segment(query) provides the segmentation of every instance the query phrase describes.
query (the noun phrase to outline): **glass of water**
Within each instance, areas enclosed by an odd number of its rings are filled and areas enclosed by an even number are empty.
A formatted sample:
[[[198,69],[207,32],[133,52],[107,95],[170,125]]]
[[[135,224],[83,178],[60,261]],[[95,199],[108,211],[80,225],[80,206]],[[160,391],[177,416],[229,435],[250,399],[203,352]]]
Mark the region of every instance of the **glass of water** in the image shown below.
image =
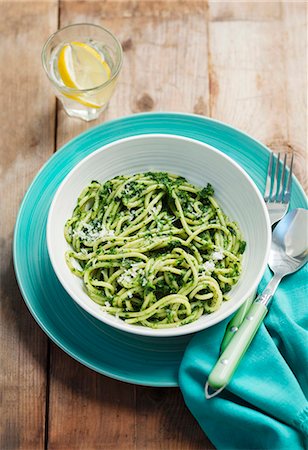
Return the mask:
[[[122,65],[123,54],[120,42],[109,30],[97,25],[84,23],[72,25],[62,28],[49,37],[42,50],[42,62],[46,73],[53,86],[56,95],[61,101],[67,114],[88,121],[96,119],[106,107],[114,91]]]

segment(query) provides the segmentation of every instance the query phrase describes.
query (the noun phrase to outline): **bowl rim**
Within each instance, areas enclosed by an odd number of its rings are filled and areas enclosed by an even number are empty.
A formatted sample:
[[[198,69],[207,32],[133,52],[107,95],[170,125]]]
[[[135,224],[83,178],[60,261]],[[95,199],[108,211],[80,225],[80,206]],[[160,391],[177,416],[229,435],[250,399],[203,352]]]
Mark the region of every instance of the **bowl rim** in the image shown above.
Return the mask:
[[[136,335],[158,337],[172,337],[192,334],[206,329],[221,322],[240,308],[247,299],[254,295],[266,269],[271,245],[271,226],[268,211],[262,195],[253,180],[241,166],[229,156],[220,150],[211,145],[193,138],[174,134],[164,133],[145,133],[114,140],[114,141],[103,145],[89,154],[80,161],[72,168],[59,185],[55,193],[48,211],[46,230],[47,249],[53,269],[62,286],[73,300],[85,311],[92,316],[104,323],[114,328]],[[243,299],[221,315],[213,318],[205,325],[196,321],[180,327],[156,329],[144,327],[130,326],[122,321],[114,321],[113,315],[105,314],[93,309],[82,301],[79,297],[66,283],[66,278],[58,267],[56,261],[53,249],[51,235],[52,231],[51,220],[54,214],[55,206],[63,188],[70,180],[82,165],[90,159],[94,158],[97,154],[123,143],[136,140],[155,138],[174,139],[193,143],[205,148],[209,149],[224,159],[228,160],[242,175],[250,185],[254,191],[259,201],[264,216],[266,228],[266,245],[262,263],[254,282],[247,291]],[[98,305],[93,301],[93,305]]]

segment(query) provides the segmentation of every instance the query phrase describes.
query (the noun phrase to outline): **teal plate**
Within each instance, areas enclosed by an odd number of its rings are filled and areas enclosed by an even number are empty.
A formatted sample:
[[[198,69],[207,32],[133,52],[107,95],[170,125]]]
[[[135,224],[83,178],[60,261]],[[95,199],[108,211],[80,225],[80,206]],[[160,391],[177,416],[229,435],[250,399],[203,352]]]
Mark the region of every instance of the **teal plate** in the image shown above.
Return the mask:
[[[173,113],[150,113],[130,116],[102,124],[78,136],[63,147],[50,158],[35,178],[28,190],[21,205],[15,228],[14,243],[14,264],[19,286],[28,307],[37,322],[50,338],[67,353],[80,362],[98,372],[116,379],[137,384],[155,386],[177,386],[178,369],[186,346],[192,336],[165,338],[156,338],[137,336],[119,331],[101,322],[84,312],[68,295],[59,282],[50,263],[46,242],[46,226],[48,211],[54,195],[59,185],[71,169],[82,159],[98,148],[113,141],[130,136],[149,133],[165,133],[182,135],[205,142],[219,149],[237,161],[249,174],[263,193],[269,152],[263,145],[238,130],[219,122],[199,116]],[[294,178],[291,207],[306,207],[306,197],[298,181]]]

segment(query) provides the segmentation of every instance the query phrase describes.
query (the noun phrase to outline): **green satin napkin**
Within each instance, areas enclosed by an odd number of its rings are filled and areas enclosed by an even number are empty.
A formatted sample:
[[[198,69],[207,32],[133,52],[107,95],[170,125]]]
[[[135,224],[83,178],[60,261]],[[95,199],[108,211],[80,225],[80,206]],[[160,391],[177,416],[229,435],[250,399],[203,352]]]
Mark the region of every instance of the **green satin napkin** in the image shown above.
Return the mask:
[[[218,357],[219,348],[229,319],[196,335],[190,342],[185,352],[179,373],[179,382],[186,404],[201,426],[207,436],[218,450],[227,450],[284,450],[308,449],[308,405],[307,401],[308,387],[308,264],[298,272],[282,280],[275,295],[266,318],[241,362],[229,385],[222,393],[208,401],[204,394],[204,386],[210,372]],[[272,275],[268,269],[260,285],[261,291]]]

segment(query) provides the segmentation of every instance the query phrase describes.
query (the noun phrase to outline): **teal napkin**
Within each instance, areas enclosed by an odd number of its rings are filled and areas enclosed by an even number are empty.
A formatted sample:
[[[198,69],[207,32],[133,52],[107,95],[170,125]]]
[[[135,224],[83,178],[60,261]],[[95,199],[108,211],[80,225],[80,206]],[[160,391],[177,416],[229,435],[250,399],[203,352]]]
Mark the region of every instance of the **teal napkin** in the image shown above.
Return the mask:
[[[186,404],[214,446],[220,450],[244,449],[249,450],[294,450],[308,448],[308,405],[307,401],[308,385],[308,264],[298,272],[282,280],[271,304],[269,312],[239,366],[229,385],[222,393],[208,401],[204,394],[204,386],[210,372],[218,357],[219,348],[229,319],[198,334],[191,340],[185,352],[179,373],[179,382]],[[264,288],[272,275],[268,269],[260,285],[260,291]]]

